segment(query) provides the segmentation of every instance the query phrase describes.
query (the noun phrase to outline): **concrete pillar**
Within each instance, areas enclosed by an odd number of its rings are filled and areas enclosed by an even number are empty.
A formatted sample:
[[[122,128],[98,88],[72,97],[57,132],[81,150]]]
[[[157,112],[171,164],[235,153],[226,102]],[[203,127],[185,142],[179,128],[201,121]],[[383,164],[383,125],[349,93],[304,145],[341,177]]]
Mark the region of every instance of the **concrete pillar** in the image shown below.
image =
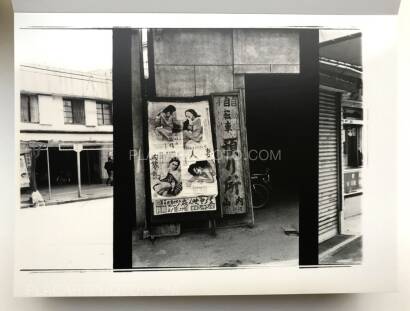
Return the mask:
[[[143,109],[141,73],[142,73],[142,48],[140,31],[129,29],[114,28],[113,33],[113,101],[115,106],[113,110],[114,142],[114,240],[113,258],[114,269],[132,268],[132,230],[138,218],[137,224],[143,223],[141,211],[145,210],[145,190],[144,175],[140,167],[134,166],[136,160],[130,156],[131,151],[143,147],[142,143]],[[135,173],[135,168],[139,169],[139,173]],[[138,210],[138,217],[135,214]]]

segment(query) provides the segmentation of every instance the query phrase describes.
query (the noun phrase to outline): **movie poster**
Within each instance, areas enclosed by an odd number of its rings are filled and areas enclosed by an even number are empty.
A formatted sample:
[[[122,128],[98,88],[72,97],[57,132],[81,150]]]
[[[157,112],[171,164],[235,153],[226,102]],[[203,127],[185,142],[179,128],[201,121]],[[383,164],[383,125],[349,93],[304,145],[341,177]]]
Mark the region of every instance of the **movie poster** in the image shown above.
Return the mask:
[[[148,102],[148,124],[151,196],[154,208],[154,215],[216,210],[216,197],[218,193],[215,162],[210,119],[209,103],[205,101],[190,103],[160,102]]]

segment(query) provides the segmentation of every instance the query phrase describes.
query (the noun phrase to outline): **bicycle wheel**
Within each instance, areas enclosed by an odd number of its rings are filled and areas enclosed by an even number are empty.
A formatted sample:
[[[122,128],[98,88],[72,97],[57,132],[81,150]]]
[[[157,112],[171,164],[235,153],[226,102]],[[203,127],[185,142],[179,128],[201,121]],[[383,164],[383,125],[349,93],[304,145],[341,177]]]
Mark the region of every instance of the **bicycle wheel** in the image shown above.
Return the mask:
[[[253,208],[257,208],[256,209],[264,207],[269,201],[270,195],[269,190],[265,185],[261,184],[253,184],[252,187],[252,198]]]

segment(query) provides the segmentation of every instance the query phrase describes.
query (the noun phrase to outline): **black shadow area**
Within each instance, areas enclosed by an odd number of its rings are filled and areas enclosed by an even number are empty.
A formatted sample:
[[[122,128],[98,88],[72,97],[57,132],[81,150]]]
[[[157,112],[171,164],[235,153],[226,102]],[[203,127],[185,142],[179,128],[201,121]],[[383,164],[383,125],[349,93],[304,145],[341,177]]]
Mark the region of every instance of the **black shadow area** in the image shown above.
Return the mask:
[[[319,134],[318,115],[319,111],[318,106],[319,87],[318,30],[300,30],[300,74],[249,74],[245,75],[246,101],[246,117],[249,151],[254,152],[250,156],[250,163],[251,171],[255,172],[262,171],[266,168],[270,168],[273,188],[279,189],[278,193],[297,197],[299,204],[299,265],[318,265],[318,140]],[[275,156],[266,160],[267,152],[262,150],[267,150]],[[258,153],[262,157],[253,157]]]
[[[131,47],[132,29],[113,29],[113,101],[114,105],[113,112],[113,126],[114,182],[114,207],[113,262],[114,269],[132,268],[132,228],[135,218],[135,205],[134,167],[133,162],[130,157],[130,151],[133,145],[132,118],[132,94]]]

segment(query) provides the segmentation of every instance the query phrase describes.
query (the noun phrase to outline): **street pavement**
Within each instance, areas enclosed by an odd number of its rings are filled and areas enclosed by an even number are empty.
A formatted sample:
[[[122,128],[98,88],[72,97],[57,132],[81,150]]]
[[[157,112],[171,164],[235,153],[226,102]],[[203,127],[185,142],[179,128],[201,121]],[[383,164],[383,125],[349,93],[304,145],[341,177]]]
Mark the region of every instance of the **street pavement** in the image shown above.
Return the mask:
[[[255,224],[253,228],[244,227],[217,229],[216,238],[207,232],[186,232],[177,237],[158,238],[153,243],[149,240],[138,240],[134,235],[133,248],[133,263],[134,267],[175,266],[222,266],[227,267],[253,265],[298,265],[298,235],[285,235],[283,227],[298,227],[298,202],[285,202],[277,206],[273,206],[255,211]],[[107,198],[82,201],[32,208],[16,209],[16,269],[112,269],[113,238],[113,198]]]
[[[15,230],[16,252],[15,254],[16,269],[112,269],[113,238],[113,233],[113,197],[101,199],[80,201],[70,203],[23,209],[19,208],[16,211]]]
[[[284,228],[294,227],[298,229],[298,205],[296,200],[289,199],[288,201],[282,202],[278,205],[271,206],[261,209],[255,210],[255,225],[252,229],[247,227],[223,228],[217,228],[215,236],[211,236],[207,231],[197,232],[187,232],[175,237],[161,237],[152,242],[148,240],[139,240],[135,233],[133,239],[133,267],[230,267],[256,265],[267,266],[290,265],[294,266],[298,264],[299,237],[294,234],[285,235]]]

